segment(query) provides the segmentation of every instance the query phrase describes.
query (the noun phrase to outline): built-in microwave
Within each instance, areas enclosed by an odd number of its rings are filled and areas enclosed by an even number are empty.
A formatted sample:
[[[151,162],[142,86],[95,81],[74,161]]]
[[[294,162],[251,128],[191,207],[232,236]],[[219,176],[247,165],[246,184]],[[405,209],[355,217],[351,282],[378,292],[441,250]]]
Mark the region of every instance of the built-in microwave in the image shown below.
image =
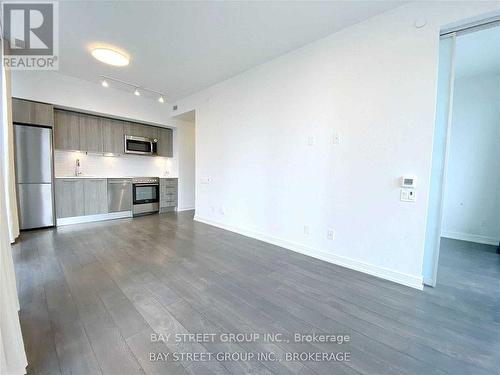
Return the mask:
[[[133,154],[148,155],[157,155],[157,139],[127,135],[125,135],[125,153]]]

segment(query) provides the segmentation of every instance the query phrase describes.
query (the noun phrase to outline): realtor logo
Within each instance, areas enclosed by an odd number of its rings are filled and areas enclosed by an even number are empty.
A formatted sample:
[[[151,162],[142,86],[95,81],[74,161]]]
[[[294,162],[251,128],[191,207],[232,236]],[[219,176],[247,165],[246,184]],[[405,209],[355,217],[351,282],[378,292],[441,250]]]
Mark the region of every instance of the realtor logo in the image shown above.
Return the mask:
[[[4,52],[3,61],[4,68],[15,70],[56,70],[58,67],[58,10],[56,2],[50,2],[43,1],[39,2],[2,2],[3,44]]]

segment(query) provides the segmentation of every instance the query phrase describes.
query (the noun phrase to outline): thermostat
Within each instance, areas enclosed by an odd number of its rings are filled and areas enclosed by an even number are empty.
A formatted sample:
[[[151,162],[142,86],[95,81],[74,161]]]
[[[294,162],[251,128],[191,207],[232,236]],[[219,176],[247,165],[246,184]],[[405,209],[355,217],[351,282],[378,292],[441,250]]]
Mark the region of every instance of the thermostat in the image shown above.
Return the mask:
[[[401,179],[401,187],[404,188],[415,188],[416,186],[416,177],[412,176],[403,176]]]

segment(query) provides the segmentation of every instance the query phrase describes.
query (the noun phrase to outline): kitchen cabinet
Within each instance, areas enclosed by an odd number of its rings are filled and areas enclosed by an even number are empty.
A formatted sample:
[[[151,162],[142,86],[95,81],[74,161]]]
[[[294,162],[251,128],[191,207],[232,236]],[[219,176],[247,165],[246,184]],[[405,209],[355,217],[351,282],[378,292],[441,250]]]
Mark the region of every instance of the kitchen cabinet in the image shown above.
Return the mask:
[[[160,178],[160,212],[174,211],[177,206],[178,202],[178,178]]]
[[[112,119],[99,116],[60,109],[55,109],[55,127],[54,131],[55,145],[55,149],[59,150],[74,151],[81,151],[95,153],[102,153],[125,154],[125,146],[124,135],[129,135],[149,138],[158,139],[161,133],[162,140],[158,144],[158,155],[162,156],[173,157],[173,137],[172,130],[133,122]]]
[[[101,121],[103,140],[103,153],[124,154],[124,128],[123,121],[119,120],[115,120],[107,118],[101,118],[100,121]]]
[[[84,214],[87,215],[103,214],[108,212],[107,195],[107,179],[84,179]]]
[[[152,126],[131,122],[125,121],[124,124],[124,134],[127,135],[150,138],[158,138],[158,127]]]
[[[57,178],[55,185],[56,216],[58,219],[88,215],[104,214],[108,212],[107,191],[107,179],[103,178],[87,179],[89,178]]]
[[[53,106],[49,104],[35,102],[21,99],[13,98],[12,101],[12,106],[13,122],[16,123],[39,125],[52,127],[54,124],[54,113]]]
[[[100,117],[84,114],[79,114],[79,128],[80,146],[80,150],[89,152],[102,153],[103,151],[103,140],[102,123]]]
[[[80,143],[80,114],[75,112],[60,110],[54,110],[54,131],[55,149],[62,150],[69,150],[74,151],[81,150]]]
[[[84,181],[80,179],[56,179],[55,187],[56,205],[56,218],[62,218],[80,216],[84,215],[85,211],[84,200]]]
[[[158,141],[157,150],[158,156],[169,157],[173,157],[173,130],[164,128],[158,128]]]

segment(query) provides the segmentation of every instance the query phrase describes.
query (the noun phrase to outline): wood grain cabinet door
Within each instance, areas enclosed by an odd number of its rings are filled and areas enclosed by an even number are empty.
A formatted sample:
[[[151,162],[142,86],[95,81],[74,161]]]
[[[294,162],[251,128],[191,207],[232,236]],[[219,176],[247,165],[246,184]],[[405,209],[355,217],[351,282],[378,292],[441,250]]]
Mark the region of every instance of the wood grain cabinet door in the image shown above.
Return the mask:
[[[149,138],[157,139],[158,137],[158,128],[154,126],[143,125],[142,132],[143,136]]]
[[[124,124],[124,134],[127,135],[150,138],[158,138],[158,128],[154,126],[125,121]]]
[[[141,126],[140,124],[127,121],[124,121],[124,135],[135,136],[142,136],[142,131]]]
[[[165,129],[159,128],[158,131],[158,148],[157,152],[159,156],[168,157],[173,157],[173,133],[172,129]]]
[[[40,125],[49,126],[53,126],[54,122],[54,117],[53,106],[48,104],[34,102],[32,105],[31,120],[33,124]]]
[[[56,217],[61,218],[81,216],[85,214],[84,205],[84,180],[74,179],[56,179],[55,187],[56,207]]]
[[[96,116],[88,115],[84,114],[80,114],[79,128],[80,136],[80,149],[83,151],[99,153],[103,153],[103,139],[101,118]]]
[[[89,215],[104,214],[108,212],[107,197],[107,179],[84,179],[84,214]]]
[[[54,129],[55,149],[64,150],[81,150],[80,143],[80,114],[74,112],[62,110],[54,110]]]
[[[106,118],[101,118],[102,131],[103,139],[103,152],[106,153],[120,154],[124,154],[124,128],[123,121],[119,120],[115,120]]]
[[[21,99],[13,98],[12,102],[13,122],[18,123],[30,124],[46,126],[53,126],[54,122],[54,113],[53,106],[49,104],[34,102],[26,100]]]

